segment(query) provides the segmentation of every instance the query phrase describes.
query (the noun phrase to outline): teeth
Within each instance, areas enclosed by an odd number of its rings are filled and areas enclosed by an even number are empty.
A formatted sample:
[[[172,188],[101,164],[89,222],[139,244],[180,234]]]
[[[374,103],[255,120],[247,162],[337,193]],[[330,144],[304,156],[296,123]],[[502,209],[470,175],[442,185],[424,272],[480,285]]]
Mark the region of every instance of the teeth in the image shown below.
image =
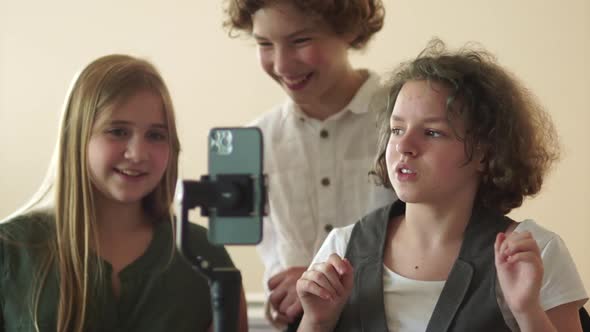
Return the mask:
[[[410,174],[414,173],[414,172],[408,169],[404,168],[403,167],[400,171],[402,172],[400,173],[406,174]]]
[[[283,80],[288,84],[291,85],[295,85],[299,84],[303,82],[307,79],[309,75],[306,75],[301,78],[297,80],[292,80],[284,78]]]
[[[133,170],[118,170],[122,173],[126,175],[133,176],[137,176],[141,174],[141,172]]]

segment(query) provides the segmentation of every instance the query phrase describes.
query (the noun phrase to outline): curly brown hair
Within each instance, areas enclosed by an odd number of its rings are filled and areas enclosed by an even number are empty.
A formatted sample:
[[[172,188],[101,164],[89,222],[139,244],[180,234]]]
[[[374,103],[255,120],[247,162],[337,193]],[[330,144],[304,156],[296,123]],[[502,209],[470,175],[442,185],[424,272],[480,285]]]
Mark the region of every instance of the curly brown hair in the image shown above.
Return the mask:
[[[385,153],[390,136],[389,120],[399,92],[406,82],[414,80],[423,80],[440,83],[449,87],[451,92],[446,101],[447,117],[460,116],[465,120],[467,130],[464,137],[457,137],[463,141],[468,162],[472,160],[476,149],[484,153],[483,170],[475,203],[499,212],[505,214],[522,204],[524,197],[534,195],[540,191],[545,174],[559,157],[559,145],[556,132],[550,117],[539,104],[536,99],[514,76],[497,64],[494,57],[485,50],[467,46],[455,52],[448,51],[444,43],[438,39],[433,39],[416,59],[401,64],[394,70],[388,83],[387,104],[381,114],[379,142],[378,152],[373,173],[384,186],[391,188],[386,166]],[[451,107],[458,100],[460,107]]]
[[[384,21],[385,11],[381,0],[326,0],[320,1],[312,0],[227,0],[224,10],[226,17],[223,23],[224,28],[228,29],[229,37],[237,37],[236,31],[244,31],[251,34],[253,27],[252,16],[256,11],[279,1],[288,1],[302,12],[319,17],[338,35],[354,33],[358,36],[349,44],[352,49],[363,49],[374,34],[382,29]]]

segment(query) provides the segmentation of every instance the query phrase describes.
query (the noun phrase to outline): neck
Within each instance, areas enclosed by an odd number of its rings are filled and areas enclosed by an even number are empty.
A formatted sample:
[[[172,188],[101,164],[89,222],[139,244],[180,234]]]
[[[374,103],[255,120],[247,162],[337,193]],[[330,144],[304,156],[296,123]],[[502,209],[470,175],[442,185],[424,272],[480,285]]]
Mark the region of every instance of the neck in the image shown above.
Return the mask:
[[[399,226],[398,232],[406,238],[414,239],[421,247],[435,248],[450,245],[459,245],[462,241],[464,232],[472,214],[473,202],[471,201],[467,203],[457,204],[460,203],[440,205],[418,204],[411,203],[407,204],[405,214]]]
[[[138,202],[130,204],[123,204],[104,199],[96,199],[96,212],[98,232],[103,235],[119,234],[123,234],[136,231],[149,225],[149,218],[143,209],[141,202]]]
[[[339,112],[347,106],[368,77],[368,72],[365,70],[355,70],[350,67],[342,78],[335,80],[334,84],[323,94],[319,96],[314,100],[310,100],[303,103],[296,103],[299,108],[308,116],[322,121]]]

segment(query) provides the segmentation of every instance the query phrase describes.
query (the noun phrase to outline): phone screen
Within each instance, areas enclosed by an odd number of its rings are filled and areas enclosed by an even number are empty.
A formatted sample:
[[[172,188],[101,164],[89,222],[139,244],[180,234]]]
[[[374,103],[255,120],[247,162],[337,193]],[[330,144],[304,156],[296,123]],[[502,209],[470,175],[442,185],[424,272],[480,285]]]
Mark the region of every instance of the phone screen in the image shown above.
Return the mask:
[[[208,138],[208,171],[210,180],[215,181],[219,176],[234,175],[247,175],[251,177],[253,185],[252,191],[244,194],[252,195],[253,209],[249,216],[229,216],[221,215],[215,208],[209,209],[209,225],[208,238],[211,243],[220,244],[258,244],[262,239],[262,223],[265,207],[265,181],[263,173],[263,140],[261,130],[256,127],[237,127],[233,128],[211,128]]]

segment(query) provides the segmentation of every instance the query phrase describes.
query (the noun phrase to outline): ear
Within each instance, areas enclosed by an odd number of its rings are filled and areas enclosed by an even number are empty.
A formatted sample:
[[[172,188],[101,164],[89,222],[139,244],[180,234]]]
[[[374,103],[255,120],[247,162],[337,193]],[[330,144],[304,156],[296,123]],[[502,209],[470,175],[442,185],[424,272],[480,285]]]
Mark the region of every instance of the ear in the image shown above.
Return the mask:
[[[481,146],[477,146],[474,150],[474,158],[473,158],[477,163],[477,171],[481,173],[485,171],[486,167],[485,166],[487,162],[487,158],[486,149],[485,149]]]
[[[349,31],[351,32],[346,32],[340,35],[341,40],[343,40],[347,44],[350,49],[352,46],[353,41],[357,39],[359,35],[359,32],[357,31]]]

